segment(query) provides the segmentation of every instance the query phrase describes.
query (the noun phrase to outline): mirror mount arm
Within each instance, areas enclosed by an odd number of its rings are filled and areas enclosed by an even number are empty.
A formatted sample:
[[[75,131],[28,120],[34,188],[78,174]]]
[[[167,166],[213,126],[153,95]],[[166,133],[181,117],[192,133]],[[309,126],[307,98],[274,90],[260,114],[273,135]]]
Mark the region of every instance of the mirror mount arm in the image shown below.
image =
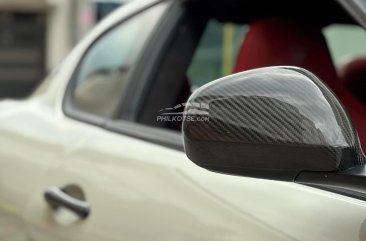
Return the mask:
[[[303,184],[319,188],[328,189],[336,189],[340,192],[346,191],[344,192],[361,193],[366,195],[366,165],[360,165],[349,169],[345,171],[337,172],[313,172],[303,171],[295,178],[294,182],[299,184]]]

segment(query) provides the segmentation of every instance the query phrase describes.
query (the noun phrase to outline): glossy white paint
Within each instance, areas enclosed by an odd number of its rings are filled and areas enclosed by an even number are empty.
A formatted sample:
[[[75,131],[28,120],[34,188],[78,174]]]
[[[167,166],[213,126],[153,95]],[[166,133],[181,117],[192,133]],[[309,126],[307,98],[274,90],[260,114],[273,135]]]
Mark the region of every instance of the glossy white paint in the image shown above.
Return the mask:
[[[78,60],[87,47],[98,35],[115,22],[156,1],[135,1],[135,3],[118,11],[95,29],[71,54],[49,84],[30,99],[22,101],[2,101],[0,105],[0,240],[73,241],[155,240],[159,241],[190,240],[294,240],[351,241],[366,240],[366,202],[332,193],[296,184],[238,177],[212,173],[196,166],[187,159],[184,153],[118,134],[68,118],[62,112],[61,103],[67,82]],[[74,183],[82,188],[92,208],[91,215],[84,221],[78,220],[65,211],[54,213],[44,201],[43,194],[51,185],[61,187]]]
[[[0,228],[2,240],[12,240],[12,235],[19,236],[19,229],[34,240],[245,240],[363,240],[366,230],[366,202],[295,184],[229,176],[209,172],[194,165],[185,157],[184,153],[106,131],[102,129],[66,119],[61,122],[49,107],[39,100],[30,100],[25,102],[11,103],[4,102],[1,109],[0,150],[1,179],[0,206],[1,220],[7,222],[6,229]],[[43,198],[43,192],[50,186],[64,186],[69,184],[76,184],[84,190],[88,201],[92,207],[91,217],[84,221],[77,221],[67,226],[58,223]]]

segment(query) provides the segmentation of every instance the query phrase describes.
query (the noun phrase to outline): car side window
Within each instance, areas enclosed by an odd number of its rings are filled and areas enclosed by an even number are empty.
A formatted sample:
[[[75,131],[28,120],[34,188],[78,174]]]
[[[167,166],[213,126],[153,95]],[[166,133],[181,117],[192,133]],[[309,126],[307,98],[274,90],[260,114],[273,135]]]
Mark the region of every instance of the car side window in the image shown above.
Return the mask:
[[[323,32],[326,38],[332,57],[333,61],[336,65],[340,65],[353,59],[360,58],[366,58],[366,31],[359,26],[355,25],[347,24],[333,24],[323,29]]]
[[[133,17],[113,28],[103,35],[91,46],[82,59],[76,72],[73,79],[74,82],[71,91],[70,98],[72,107],[78,109],[76,110],[103,117],[112,117],[119,105],[119,102],[127,86],[130,74],[144,45],[161,15],[164,5],[157,5]]]
[[[158,127],[175,131],[181,131],[181,117],[183,108],[185,103],[192,92],[199,87],[213,80],[232,73],[238,52],[248,27],[246,24],[236,24],[229,22],[222,22],[213,18],[203,19],[200,17],[195,18],[190,15],[189,21],[184,22],[180,25],[174,39],[163,60],[157,75],[154,79],[142,105],[143,106],[136,118],[136,122],[149,126]],[[169,118],[166,116],[175,116],[176,118]]]
[[[203,33],[200,41],[194,53],[193,58],[189,65],[187,72],[187,76],[189,80],[192,91],[193,90],[211,81],[227,75],[231,74],[233,70],[238,51],[248,29],[248,25],[241,25],[237,24],[220,22],[214,19],[209,20]]]
[[[324,28],[323,32],[326,38],[333,61],[337,70],[339,81],[342,85],[342,87],[364,104],[366,103],[366,87],[365,83],[366,77],[366,31],[359,26],[350,24],[333,24]]]

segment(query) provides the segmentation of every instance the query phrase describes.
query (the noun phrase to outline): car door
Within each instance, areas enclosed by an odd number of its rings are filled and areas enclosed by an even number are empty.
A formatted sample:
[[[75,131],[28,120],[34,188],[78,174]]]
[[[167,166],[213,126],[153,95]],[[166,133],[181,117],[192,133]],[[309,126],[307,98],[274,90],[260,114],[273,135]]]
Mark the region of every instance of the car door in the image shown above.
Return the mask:
[[[183,152],[161,145],[102,130],[97,131],[67,158],[72,163],[50,173],[49,181],[58,186],[76,183],[85,191],[86,199],[92,208],[90,215],[85,221],[62,228],[50,223],[42,225],[44,229],[50,230],[50,234],[59,236],[61,240],[210,240],[330,240],[346,240],[353,241],[366,239],[366,206],[365,201],[309,187],[296,184],[230,176],[209,172],[192,164]],[[45,211],[42,207],[33,206],[33,212],[40,213]]]
[[[42,85],[33,96],[25,100],[7,100],[0,103],[1,115],[0,136],[0,240],[99,240],[104,239],[94,235],[98,230],[99,215],[94,215],[110,206],[107,202],[98,203],[100,209],[93,207],[93,214],[88,221],[84,222],[82,218],[55,206],[52,197],[53,191],[60,188],[68,199],[72,198],[80,203],[96,202],[89,194],[89,190],[94,188],[73,175],[70,171],[79,169],[77,162],[73,163],[70,153],[82,146],[85,140],[102,126],[107,116],[111,115],[129,80],[129,73],[143,48],[150,36],[152,31],[158,24],[170,3],[152,0],[143,2],[137,2],[117,11],[114,15],[109,18],[77,47],[60,67]],[[96,126],[68,118],[61,112],[58,104],[63,101],[63,92],[61,97],[57,94],[64,81],[68,82],[69,76],[79,84],[72,99],[76,112],[83,116],[91,116]],[[107,234],[100,230],[106,240],[119,240],[120,232]],[[95,105],[95,113],[88,112],[91,105]],[[117,90],[107,96],[104,91]],[[89,231],[83,234],[78,227]]]

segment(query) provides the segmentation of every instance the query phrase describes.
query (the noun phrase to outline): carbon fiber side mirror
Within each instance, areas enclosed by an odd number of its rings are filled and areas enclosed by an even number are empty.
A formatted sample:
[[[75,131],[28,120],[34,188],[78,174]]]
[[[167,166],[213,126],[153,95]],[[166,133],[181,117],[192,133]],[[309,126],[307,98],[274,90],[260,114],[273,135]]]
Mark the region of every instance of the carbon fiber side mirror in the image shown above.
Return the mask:
[[[319,172],[335,172],[345,170],[364,163],[364,157],[361,151],[357,134],[343,107],[326,85],[310,72],[304,69],[293,67],[267,67],[239,73],[222,78],[205,85],[193,93],[186,105],[184,113],[183,131],[185,151],[190,160],[202,167],[212,171],[251,177],[293,181],[302,171]]]

